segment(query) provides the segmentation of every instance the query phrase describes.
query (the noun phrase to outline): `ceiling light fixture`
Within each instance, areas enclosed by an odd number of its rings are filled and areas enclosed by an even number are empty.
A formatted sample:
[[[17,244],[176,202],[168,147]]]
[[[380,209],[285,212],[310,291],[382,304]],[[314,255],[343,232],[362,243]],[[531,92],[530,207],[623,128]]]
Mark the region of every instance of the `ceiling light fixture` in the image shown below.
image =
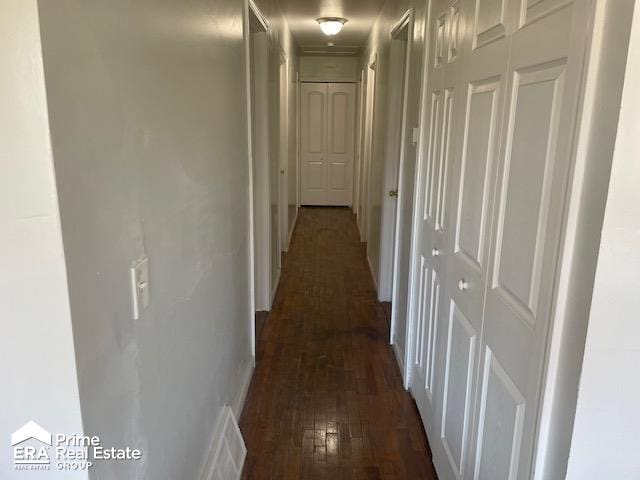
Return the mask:
[[[344,25],[347,21],[347,19],[338,17],[325,17],[319,18],[317,20],[323,33],[328,36],[332,36],[338,34],[342,29]]]

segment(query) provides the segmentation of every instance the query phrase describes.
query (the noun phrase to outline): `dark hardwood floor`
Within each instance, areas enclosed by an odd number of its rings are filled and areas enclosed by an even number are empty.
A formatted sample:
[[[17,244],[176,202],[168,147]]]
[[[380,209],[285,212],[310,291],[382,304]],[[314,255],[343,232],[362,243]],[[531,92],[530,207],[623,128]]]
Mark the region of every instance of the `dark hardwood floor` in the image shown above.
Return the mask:
[[[412,398],[403,388],[400,373],[388,342],[387,309],[377,302],[365,255],[364,246],[360,243],[354,217],[348,208],[302,208],[292,241],[274,307],[266,320],[258,347],[256,368],[240,423],[248,450],[243,479],[390,479],[431,480],[436,479],[426,438]]]

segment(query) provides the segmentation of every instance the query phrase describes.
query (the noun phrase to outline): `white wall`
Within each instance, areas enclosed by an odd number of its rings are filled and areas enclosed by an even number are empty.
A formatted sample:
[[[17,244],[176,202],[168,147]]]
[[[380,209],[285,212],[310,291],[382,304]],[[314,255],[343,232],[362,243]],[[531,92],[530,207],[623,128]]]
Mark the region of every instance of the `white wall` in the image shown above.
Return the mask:
[[[304,56],[300,56],[300,81],[305,82],[358,82],[358,57],[352,57]]]
[[[374,55],[376,59],[376,92],[374,142],[370,179],[369,200],[369,220],[367,254],[377,281],[380,272],[382,207],[383,197],[387,192],[384,184],[385,162],[387,147],[387,140],[390,85],[390,33],[392,29],[410,7],[414,9],[414,22],[407,95],[406,130],[405,135],[419,125],[421,93],[423,80],[424,30],[426,11],[426,2],[419,0],[410,0],[394,1],[388,0],[385,5],[368,39],[366,48],[360,62],[360,68],[365,68]],[[392,334],[396,350],[400,358],[404,358],[406,329],[406,311],[400,311],[396,317]],[[401,210],[405,218],[412,219],[413,185],[402,185],[404,199]],[[410,140],[406,143],[405,156],[405,169],[415,170],[416,162],[416,147]],[[399,264],[408,269],[410,252],[408,242],[401,247]],[[399,289],[406,297],[408,290],[408,274],[400,277]]]
[[[571,449],[567,480],[596,480],[605,478],[628,480],[640,478],[640,463],[638,433],[640,429],[640,383],[638,379],[638,366],[640,362],[640,276],[640,156],[640,113],[637,108],[640,97],[640,10],[635,8],[619,124],[595,280]]]
[[[233,0],[197,0],[40,1],[40,18],[53,145],[68,274],[84,431],[101,436],[104,443],[142,448],[142,462],[101,463],[92,470],[93,479],[196,479],[207,456],[215,422],[223,405],[234,403],[252,366],[250,329],[248,242],[249,180],[242,2]],[[145,254],[149,258],[151,303],[138,322],[131,319],[128,271],[130,263]]]
[[[0,376],[2,380],[2,395],[0,400],[1,478],[43,478],[42,472],[18,472],[13,470],[9,439],[11,433],[32,419],[51,432],[75,433],[82,434],[82,429],[63,248],[50,142],[36,0],[4,0],[0,9],[0,190]],[[87,478],[85,473],[60,472],[53,468],[45,476],[51,479]]]

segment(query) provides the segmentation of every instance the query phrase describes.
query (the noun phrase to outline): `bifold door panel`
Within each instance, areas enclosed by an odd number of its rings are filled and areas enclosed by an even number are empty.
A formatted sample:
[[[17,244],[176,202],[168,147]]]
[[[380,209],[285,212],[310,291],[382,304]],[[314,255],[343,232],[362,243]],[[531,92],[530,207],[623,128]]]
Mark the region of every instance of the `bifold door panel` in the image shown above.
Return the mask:
[[[428,73],[425,86],[416,199],[419,211],[415,218],[416,242],[412,258],[411,347],[407,358],[411,366],[410,384],[431,441],[436,468],[441,480],[510,480],[531,478],[557,262],[563,228],[562,217],[579,102],[579,89],[587,40],[587,2],[564,0],[437,0],[430,3]]]
[[[355,84],[343,83],[303,83],[301,87],[300,127],[301,149],[301,204],[306,205],[352,205],[352,185],[355,135]]]

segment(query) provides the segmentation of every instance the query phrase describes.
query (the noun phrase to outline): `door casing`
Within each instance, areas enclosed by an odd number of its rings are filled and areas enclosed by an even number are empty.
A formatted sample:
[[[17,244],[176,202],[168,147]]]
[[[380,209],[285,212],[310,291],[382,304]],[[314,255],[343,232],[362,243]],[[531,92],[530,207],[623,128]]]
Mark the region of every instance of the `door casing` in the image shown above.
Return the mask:
[[[270,310],[270,282],[271,260],[269,253],[271,241],[269,230],[270,213],[268,207],[269,184],[270,180],[269,168],[268,107],[267,101],[268,91],[268,36],[269,26],[265,18],[252,0],[247,0],[244,4],[244,31],[245,53],[246,89],[248,128],[247,132],[248,144],[249,180],[248,198],[249,210],[249,259],[251,286],[250,293],[250,314],[251,348],[255,355],[255,311]]]
[[[373,54],[366,70],[365,103],[365,113],[364,128],[361,135],[362,149],[361,147],[362,157],[361,155],[359,178],[360,178],[359,193],[359,201],[357,218],[361,241],[366,243],[369,237],[368,232],[371,214],[370,207],[370,167],[373,156],[373,133],[375,126],[376,81],[377,54]]]
[[[279,175],[279,199],[280,251],[285,252],[288,250],[289,231],[289,214],[288,210],[289,200],[289,194],[288,190],[289,180],[289,170],[288,166],[289,150],[289,128],[290,124],[289,119],[289,61],[284,52],[281,52],[280,60],[279,79],[280,84],[279,93],[280,102],[279,107],[279,160],[280,164]]]

